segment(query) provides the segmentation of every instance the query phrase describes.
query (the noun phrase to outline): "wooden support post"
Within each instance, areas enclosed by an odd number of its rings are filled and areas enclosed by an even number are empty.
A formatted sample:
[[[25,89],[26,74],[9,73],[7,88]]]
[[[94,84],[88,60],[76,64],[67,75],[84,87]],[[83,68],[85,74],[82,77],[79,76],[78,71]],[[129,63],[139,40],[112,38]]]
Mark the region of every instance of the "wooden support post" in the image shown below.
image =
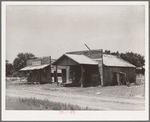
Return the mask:
[[[66,82],[69,82],[69,66],[66,66]]]
[[[28,71],[26,71],[26,74],[27,82],[29,82],[28,79]]]
[[[57,71],[57,64],[56,67],[56,81],[58,87],[58,82]]]
[[[121,74],[117,73],[117,80],[119,86],[120,84],[120,75]]]
[[[55,70],[53,74],[54,76],[54,82],[56,82],[56,72]]]
[[[41,83],[41,73],[40,68],[38,72],[39,74],[39,83]]]
[[[51,55],[50,58],[50,82],[52,82],[51,70]]]
[[[106,85],[104,83],[104,72],[103,59],[103,51],[102,49],[100,54],[101,60],[97,60],[98,64],[99,75],[100,83],[101,81],[101,86],[102,86]]]
[[[80,78],[81,82],[81,87],[83,87],[84,80],[83,77],[83,69],[84,71],[82,64],[81,67],[81,80]]]
[[[101,86],[105,85],[103,83],[103,68],[102,64],[98,64],[99,75],[101,83]]]
[[[102,68],[101,66],[102,70],[101,68],[101,74],[100,72],[101,76],[101,86],[104,86],[104,71],[103,58],[103,50],[101,50],[102,63]]]

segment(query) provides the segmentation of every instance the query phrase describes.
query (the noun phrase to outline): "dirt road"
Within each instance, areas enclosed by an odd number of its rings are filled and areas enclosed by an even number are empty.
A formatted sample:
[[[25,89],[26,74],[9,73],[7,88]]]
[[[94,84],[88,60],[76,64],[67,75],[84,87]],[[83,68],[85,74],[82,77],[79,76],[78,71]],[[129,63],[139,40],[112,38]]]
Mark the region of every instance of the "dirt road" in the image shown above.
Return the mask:
[[[132,111],[136,110],[142,110],[142,112],[145,108],[145,105],[144,100],[121,98],[110,97],[106,97],[98,95],[95,96],[82,94],[73,94],[70,92],[62,92],[56,89],[54,90],[47,91],[40,89],[34,88],[36,89],[31,89],[31,87],[25,87],[27,88],[19,87],[7,87],[6,91],[6,95],[8,96],[17,97],[35,98],[40,99],[47,99],[51,101],[58,102],[68,103],[78,105],[82,107],[88,107],[93,109],[106,110],[116,110],[123,111],[128,110]]]

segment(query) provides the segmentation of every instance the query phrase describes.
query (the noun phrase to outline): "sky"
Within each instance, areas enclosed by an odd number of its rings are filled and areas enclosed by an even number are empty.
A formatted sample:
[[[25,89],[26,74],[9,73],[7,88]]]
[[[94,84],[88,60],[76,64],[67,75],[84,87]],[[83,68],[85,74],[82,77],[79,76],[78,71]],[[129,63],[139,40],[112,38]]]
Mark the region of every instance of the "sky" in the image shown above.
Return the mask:
[[[7,5],[6,8],[6,58],[11,64],[16,57],[18,53],[32,53],[38,57],[49,56],[53,59],[57,59],[62,55],[67,52],[73,51],[88,50],[84,44],[86,44],[92,49],[97,49],[110,50],[111,52],[118,51],[122,53],[133,51],[131,52],[138,53],[144,56],[145,54],[145,7],[142,5],[31,5]]]

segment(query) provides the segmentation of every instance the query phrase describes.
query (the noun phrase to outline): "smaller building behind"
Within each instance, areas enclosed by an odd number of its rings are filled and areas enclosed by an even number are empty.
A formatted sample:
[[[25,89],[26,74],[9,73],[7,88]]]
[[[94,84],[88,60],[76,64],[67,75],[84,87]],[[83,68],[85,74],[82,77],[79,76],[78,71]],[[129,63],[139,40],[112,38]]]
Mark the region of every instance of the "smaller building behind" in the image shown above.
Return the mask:
[[[21,69],[20,71],[25,73],[27,77],[27,81],[30,82],[46,83],[50,82],[52,81],[51,74],[51,57],[49,56],[50,57],[36,58],[28,60],[27,61],[27,65],[26,67]]]

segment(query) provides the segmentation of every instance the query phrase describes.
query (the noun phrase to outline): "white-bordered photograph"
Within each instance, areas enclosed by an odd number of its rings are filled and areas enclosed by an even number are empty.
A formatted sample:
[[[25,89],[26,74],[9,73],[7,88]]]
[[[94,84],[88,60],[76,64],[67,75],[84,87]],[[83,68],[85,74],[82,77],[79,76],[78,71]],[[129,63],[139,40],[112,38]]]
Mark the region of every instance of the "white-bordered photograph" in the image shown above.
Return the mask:
[[[149,49],[148,26],[149,10],[148,2],[95,2],[20,2],[15,2],[2,2],[1,11],[2,9],[2,61],[2,87],[2,120],[40,121],[65,120],[138,120],[149,120],[149,64]]]

